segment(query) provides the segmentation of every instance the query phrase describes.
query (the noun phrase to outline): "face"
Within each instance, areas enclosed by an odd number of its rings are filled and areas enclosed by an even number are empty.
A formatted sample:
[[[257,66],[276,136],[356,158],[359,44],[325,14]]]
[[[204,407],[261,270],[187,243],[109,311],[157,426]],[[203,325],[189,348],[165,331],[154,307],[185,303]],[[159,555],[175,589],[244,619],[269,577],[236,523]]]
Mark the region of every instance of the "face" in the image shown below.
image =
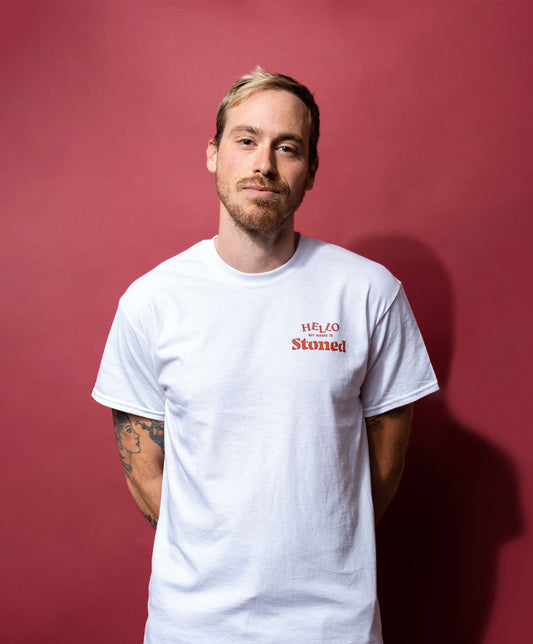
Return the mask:
[[[141,451],[140,446],[140,439],[139,435],[133,428],[131,422],[127,422],[122,428],[120,432],[119,437],[122,447],[126,450],[131,453],[137,453]]]
[[[218,148],[213,140],[209,143],[207,151],[207,168],[215,173],[217,190],[221,205],[221,215],[230,217],[237,226],[251,233],[259,234],[276,232],[284,225],[292,225],[292,216],[302,201],[306,191],[312,188],[317,163],[313,168],[309,167],[309,143],[310,127],[306,107],[298,97],[286,91],[264,90],[252,96],[228,111],[225,127]]]

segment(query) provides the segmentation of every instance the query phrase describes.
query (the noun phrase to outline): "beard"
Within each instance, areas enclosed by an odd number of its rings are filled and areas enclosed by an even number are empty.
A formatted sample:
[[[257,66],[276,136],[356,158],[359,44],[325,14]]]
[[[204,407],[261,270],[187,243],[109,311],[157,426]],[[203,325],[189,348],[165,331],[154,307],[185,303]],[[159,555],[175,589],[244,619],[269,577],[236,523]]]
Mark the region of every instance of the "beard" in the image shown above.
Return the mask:
[[[215,178],[218,197],[235,224],[247,232],[254,235],[266,235],[274,233],[280,229],[283,225],[295,212],[303,200],[306,189],[302,188],[292,194],[288,186],[283,182],[277,182],[269,181],[264,178],[242,179],[237,182],[233,190],[228,183],[224,182],[217,173]],[[277,193],[275,197],[264,198],[246,196],[246,186],[259,185]]]

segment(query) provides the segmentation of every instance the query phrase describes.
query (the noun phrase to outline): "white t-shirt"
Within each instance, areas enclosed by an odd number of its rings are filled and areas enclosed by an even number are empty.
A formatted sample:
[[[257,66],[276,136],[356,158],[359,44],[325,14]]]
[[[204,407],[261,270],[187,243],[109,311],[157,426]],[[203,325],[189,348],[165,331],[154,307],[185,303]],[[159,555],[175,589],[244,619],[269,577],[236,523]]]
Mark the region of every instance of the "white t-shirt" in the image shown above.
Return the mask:
[[[103,405],[165,422],[165,459],[160,517],[155,538],[145,644],[296,644],[378,644],[382,642],[376,590],[374,527],[365,418],[414,401],[438,389],[428,356],[400,283],[383,267],[341,248],[301,236],[297,251],[286,264],[268,273],[244,274],[222,262],[210,239],[165,262],[135,282],[122,298],[109,336],[93,395]]]

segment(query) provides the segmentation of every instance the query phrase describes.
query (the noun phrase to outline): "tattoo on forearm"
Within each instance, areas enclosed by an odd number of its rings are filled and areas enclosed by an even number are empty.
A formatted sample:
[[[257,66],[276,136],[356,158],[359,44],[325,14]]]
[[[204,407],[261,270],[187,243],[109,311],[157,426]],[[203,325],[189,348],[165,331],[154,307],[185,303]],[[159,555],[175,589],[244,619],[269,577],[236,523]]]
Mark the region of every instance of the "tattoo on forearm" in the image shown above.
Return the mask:
[[[384,419],[389,418],[400,418],[404,413],[409,405],[405,405],[391,410],[378,415],[366,418],[365,419],[367,430],[375,430],[380,428]]]
[[[149,460],[155,454],[147,440],[141,432],[134,429],[134,425],[148,432],[151,440],[158,444],[164,456],[164,425],[163,421],[140,419],[136,416],[131,417],[128,413],[113,409],[113,419],[117,443],[124,470],[129,474],[133,473],[132,460],[133,454],[139,454],[142,450],[142,445],[149,448]],[[139,501],[138,495],[129,487],[141,511],[155,529],[159,518],[151,513],[155,504]],[[129,485],[137,487],[132,478],[128,476]],[[143,468],[141,463],[140,472],[142,477]],[[156,456],[157,461],[161,460]]]
[[[141,452],[140,434],[134,429],[134,425],[144,430],[148,431],[150,437],[160,448],[164,455],[164,421],[150,420],[146,422],[138,420],[132,420],[128,414],[122,411],[117,410],[113,410],[113,417],[115,430],[115,434],[123,467],[128,473],[132,473],[132,455]]]
[[[151,439],[153,441],[159,446],[163,454],[165,453],[164,446],[164,421],[154,420],[150,420],[148,424],[142,421],[135,421],[135,425],[140,427],[144,430],[148,431]]]
[[[367,418],[365,420],[367,430],[371,430],[379,428],[381,424],[381,417],[378,415],[379,416],[375,416]]]

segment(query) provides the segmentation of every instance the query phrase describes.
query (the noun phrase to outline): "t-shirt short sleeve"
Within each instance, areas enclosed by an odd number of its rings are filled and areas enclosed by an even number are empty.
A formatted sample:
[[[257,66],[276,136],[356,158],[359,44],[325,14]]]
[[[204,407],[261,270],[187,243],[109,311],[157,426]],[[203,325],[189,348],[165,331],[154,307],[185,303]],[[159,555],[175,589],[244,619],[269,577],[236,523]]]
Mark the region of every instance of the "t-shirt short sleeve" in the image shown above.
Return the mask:
[[[415,401],[438,389],[438,385],[423,341],[414,317],[402,287],[401,286],[391,305],[376,325],[370,343],[367,372],[361,391],[361,396],[365,417],[376,415]]]
[[[131,324],[121,304],[119,305],[106,345],[92,396],[98,402],[106,406],[148,418],[164,420],[165,399],[164,392],[157,381],[152,353],[147,341]]]

